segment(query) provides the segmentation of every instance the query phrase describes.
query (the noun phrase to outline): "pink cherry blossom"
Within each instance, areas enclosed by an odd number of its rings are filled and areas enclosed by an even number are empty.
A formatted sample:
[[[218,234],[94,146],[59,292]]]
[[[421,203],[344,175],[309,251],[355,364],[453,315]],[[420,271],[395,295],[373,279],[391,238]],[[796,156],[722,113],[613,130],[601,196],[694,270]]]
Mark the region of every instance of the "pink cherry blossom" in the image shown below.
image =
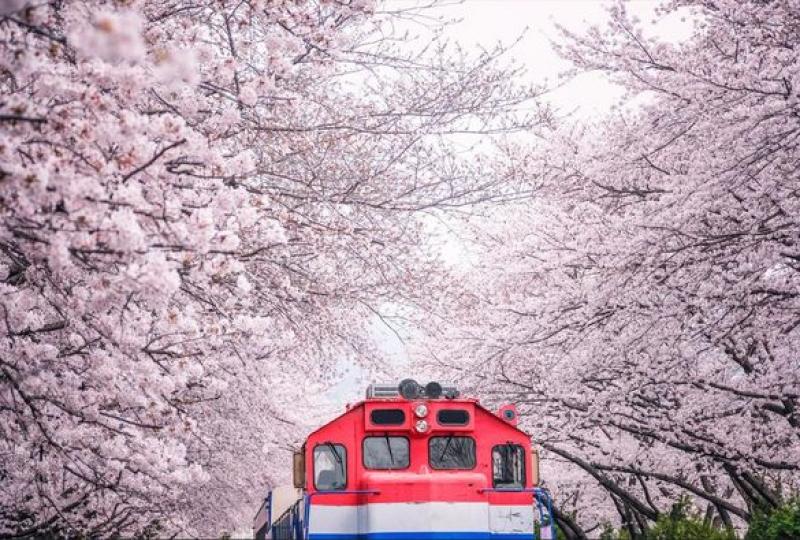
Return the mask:
[[[476,225],[477,262],[455,277],[463,290],[439,316],[444,323],[423,354],[450,380],[466,380],[475,391],[519,403],[524,425],[543,448],[545,478],[563,512],[559,519],[569,538],[593,537],[605,521],[625,526],[634,538],[684,494],[710,519],[744,529],[753,512],[779,504],[779,494],[797,492],[800,480],[800,371],[796,357],[800,346],[800,276],[797,123],[797,31],[798,2],[700,1],[671,0],[662,4],[660,15],[685,15],[696,21],[692,38],[684,43],[666,43],[649,36],[620,3],[612,8],[610,26],[579,34],[564,32],[560,50],[578,71],[600,71],[627,90],[632,106],[618,110],[594,127],[564,121],[536,147],[510,154],[505,170],[539,190],[535,199]]]
[[[397,50],[397,22],[413,12],[376,10],[373,2],[213,2],[142,0],[127,2],[72,0],[61,2],[5,2],[0,20],[0,320],[4,333],[0,348],[0,536],[212,536],[246,527],[267,486],[286,480],[288,451],[329,409],[318,390],[336,383],[343,358],[377,370],[381,359],[369,329],[387,305],[423,303],[443,273],[438,257],[426,247],[423,223],[433,215],[513,198],[513,187],[486,180],[486,171],[455,150],[454,136],[514,133],[538,125],[540,116],[523,108],[537,90],[516,85],[502,48],[468,54],[437,40],[420,53]],[[370,91],[353,91],[353,81],[369,81]]]

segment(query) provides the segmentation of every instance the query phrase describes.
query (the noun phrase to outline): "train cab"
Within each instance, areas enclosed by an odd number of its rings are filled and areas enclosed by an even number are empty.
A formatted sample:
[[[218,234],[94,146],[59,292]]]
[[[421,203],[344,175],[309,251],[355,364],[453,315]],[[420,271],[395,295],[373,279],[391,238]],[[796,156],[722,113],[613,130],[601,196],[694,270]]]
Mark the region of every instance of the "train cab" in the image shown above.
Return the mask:
[[[551,536],[551,509],[547,493],[538,487],[538,460],[528,435],[517,428],[516,410],[511,404],[494,413],[484,408],[474,399],[461,399],[456,389],[429,382],[424,388],[410,379],[398,385],[371,385],[365,400],[349,407],[341,416],[312,432],[294,458],[296,500],[292,505],[274,498],[278,490],[271,491],[255,519],[255,538],[306,540],[335,540],[518,539],[547,538]]]

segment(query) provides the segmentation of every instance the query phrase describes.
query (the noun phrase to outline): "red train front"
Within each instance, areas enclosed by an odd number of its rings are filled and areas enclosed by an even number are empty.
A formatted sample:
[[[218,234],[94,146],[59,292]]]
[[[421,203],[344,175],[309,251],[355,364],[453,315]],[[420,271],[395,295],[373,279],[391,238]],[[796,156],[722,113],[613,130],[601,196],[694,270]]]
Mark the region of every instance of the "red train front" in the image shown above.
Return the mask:
[[[277,488],[270,493],[255,519],[256,538],[304,540],[414,540],[532,539],[540,529],[540,538],[551,538],[551,507],[546,492],[538,488],[538,460],[527,434],[518,429],[514,405],[505,406],[496,414],[482,407],[475,399],[460,399],[456,390],[431,383],[424,387],[409,379],[397,386],[373,385],[368,388],[366,400],[348,407],[345,413],[312,433],[295,457],[295,488]]]

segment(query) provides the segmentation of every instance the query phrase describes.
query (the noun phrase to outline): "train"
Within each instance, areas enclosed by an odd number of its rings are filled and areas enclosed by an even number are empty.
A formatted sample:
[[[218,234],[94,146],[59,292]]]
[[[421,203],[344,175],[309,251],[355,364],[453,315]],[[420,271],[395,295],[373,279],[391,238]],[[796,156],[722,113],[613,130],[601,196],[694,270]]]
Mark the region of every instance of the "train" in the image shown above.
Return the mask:
[[[518,417],[514,404],[504,405],[494,412],[482,406],[477,399],[461,397],[457,388],[430,382],[424,386],[409,378],[396,385],[370,384],[364,400],[347,406],[344,413],[312,432],[293,456],[293,485],[275,487],[266,494],[252,524],[256,540],[544,540],[556,537],[551,496],[540,486],[538,453],[527,434],[517,427]]]

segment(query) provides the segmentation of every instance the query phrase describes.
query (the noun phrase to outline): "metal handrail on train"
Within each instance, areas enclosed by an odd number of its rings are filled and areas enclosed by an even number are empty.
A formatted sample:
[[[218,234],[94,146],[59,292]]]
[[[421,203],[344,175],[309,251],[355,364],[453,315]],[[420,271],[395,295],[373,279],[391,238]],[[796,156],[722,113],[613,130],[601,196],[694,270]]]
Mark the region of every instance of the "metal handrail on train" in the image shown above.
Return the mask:
[[[286,527],[292,531],[291,536],[293,539],[297,539],[300,532],[299,515],[297,508],[303,498],[301,498],[291,505],[273,522],[269,524],[268,532],[271,532],[274,539],[276,528],[282,530]],[[289,518],[288,520],[284,518]]]
[[[543,488],[482,488],[478,490],[481,493],[493,492],[508,493],[532,493],[535,495],[537,507],[540,515],[542,515],[542,503],[540,498],[544,498],[545,506],[547,510],[548,521],[547,525],[550,530],[550,538],[556,539],[555,521],[552,508],[552,499],[548,491]],[[540,524],[540,528],[545,526]]]
[[[271,528],[272,522],[272,506],[271,502],[272,496],[272,492],[268,491],[263,503],[259,508],[254,517],[253,521],[255,522],[263,508],[266,515],[265,522],[267,532]],[[258,531],[254,530],[254,536]]]
[[[325,490],[323,491],[317,491],[304,495],[304,538],[308,538],[310,516],[311,498],[317,495],[377,495],[381,493],[379,490]]]

